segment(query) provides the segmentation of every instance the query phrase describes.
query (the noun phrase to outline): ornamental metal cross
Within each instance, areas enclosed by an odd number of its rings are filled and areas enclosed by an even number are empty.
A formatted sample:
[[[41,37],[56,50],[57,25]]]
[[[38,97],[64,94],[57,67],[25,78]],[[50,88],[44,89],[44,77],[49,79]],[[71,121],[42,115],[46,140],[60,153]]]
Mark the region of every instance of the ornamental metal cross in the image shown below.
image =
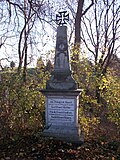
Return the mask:
[[[61,11],[63,12],[59,12],[58,11],[59,15],[57,13],[56,17],[56,21],[58,25],[62,25],[67,24],[66,21],[69,21],[69,14],[65,14],[68,12],[66,11]]]

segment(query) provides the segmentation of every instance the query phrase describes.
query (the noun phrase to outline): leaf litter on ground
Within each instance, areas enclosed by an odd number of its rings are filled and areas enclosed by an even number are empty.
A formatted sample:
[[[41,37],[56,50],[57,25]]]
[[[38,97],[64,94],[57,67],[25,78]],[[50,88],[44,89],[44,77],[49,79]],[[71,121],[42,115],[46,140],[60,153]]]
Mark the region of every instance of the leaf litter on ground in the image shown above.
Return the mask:
[[[120,147],[119,142],[114,142],[116,141],[110,142],[100,142],[96,140],[85,141],[83,145],[79,146],[71,143],[67,143],[63,141],[56,140],[44,137],[26,136],[25,136],[16,141],[12,141],[5,145],[0,143],[0,160],[26,160],[73,160],[119,160],[120,158],[120,153],[119,151]]]

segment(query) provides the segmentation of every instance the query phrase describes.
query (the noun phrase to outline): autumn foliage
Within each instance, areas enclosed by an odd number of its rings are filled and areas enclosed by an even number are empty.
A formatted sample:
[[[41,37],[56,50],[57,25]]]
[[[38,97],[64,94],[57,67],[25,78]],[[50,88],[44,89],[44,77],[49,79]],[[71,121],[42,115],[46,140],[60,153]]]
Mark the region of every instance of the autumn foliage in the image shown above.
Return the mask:
[[[45,97],[40,93],[40,89],[45,88],[46,82],[50,74],[48,70],[42,61],[41,61],[37,67],[38,68],[28,69],[27,76],[27,82],[25,83],[23,82],[22,75],[16,73],[16,69],[8,70],[0,73],[1,78],[0,85],[0,156],[1,160],[6,159],[28,159],[57,160],[88,159],[88,160],[97,159],[105,160],[109,159],[114,160],[118,160],[120,157],[119,153],[120,149],[119,143],[120,107],[120,101],[119,97],[120,93],[120,81],[119,76],[110,74],[115,70],[113,68],[109,68],[106,75],[101,75],[99,80],[94,74],[94,64],[93,64],[85,58],[84,58],[79,61],[77,68],[79,72],[74,74],[73,75],[77,82],[79,82],[79,87],[83,89],[82,94],[80,98],[79,119],[85,139],[85,143],[81,146],[60,141],[57,141],[51,138],[49,139],[41,136],[42,131],[45,126]],[[98,103],[96,96],[96,85],[99,86],[100,96],[100,102]]]

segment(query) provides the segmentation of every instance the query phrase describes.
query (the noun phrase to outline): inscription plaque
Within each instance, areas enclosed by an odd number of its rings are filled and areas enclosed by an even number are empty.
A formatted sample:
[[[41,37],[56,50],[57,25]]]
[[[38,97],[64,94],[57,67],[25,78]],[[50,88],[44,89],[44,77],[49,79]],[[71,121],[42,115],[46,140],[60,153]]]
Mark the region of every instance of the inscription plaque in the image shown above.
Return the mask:
[[[62,99],[52,98],[48,98],[48,106],[47,110],[48,118],[48,125],[55,124],[59,125],[63,125],[63,123],[66,124],[64,123],[69,124],[74,123],[74,116],[75,112],[74,105],[75,101],[74,103],[74,99],[64,99],[60,98]]]

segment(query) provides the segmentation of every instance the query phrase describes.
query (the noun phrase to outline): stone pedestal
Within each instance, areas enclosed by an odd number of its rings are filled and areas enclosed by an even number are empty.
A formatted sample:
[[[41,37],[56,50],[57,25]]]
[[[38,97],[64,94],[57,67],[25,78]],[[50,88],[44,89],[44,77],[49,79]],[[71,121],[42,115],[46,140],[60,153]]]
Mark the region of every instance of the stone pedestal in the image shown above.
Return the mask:
[[[80,127],[78,123],[78,112],[79,100],[79,96],[81,92],[81,90],[70,90],[72,91],[66,90],[62,91],[56,90],[44,90],[40,91],[46,96],[46,127],[43,133],[44,136],[48,136],[53,137],[60,140],[64,140],[68,142],[74,142],[72,143],[82,144],[83,142],[83,136],[82,136]]]

